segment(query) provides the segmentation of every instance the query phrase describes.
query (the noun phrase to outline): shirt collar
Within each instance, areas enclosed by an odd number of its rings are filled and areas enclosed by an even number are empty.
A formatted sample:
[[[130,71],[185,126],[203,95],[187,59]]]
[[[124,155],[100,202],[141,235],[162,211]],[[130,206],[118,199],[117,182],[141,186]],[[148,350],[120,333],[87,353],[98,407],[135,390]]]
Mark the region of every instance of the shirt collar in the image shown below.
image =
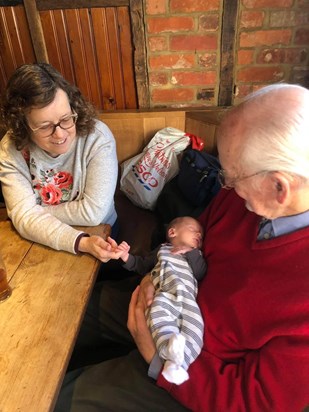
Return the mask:
[[[276,218],[276,219],[272,220],[272,225],[275,237],[289,233],[298,230],[307,226],[309,226],[309,209],[308,211],[295,215]]]

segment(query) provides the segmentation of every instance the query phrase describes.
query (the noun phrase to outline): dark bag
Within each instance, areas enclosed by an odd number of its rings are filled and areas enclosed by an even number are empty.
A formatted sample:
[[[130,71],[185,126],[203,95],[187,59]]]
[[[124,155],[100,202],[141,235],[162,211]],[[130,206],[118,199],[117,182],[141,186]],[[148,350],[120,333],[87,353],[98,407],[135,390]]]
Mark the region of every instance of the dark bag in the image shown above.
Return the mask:
[[[218,160],[215,156],[211,155],[204,151],[195,150],[190,148],[184,151],[181,161],[177,182],[180,190],[184,196],[190,203],[192,205],[206,207],[210,201],[217,193],[220,189],[220,184],[218,180],[218,173],[220,169],[220,164]]]

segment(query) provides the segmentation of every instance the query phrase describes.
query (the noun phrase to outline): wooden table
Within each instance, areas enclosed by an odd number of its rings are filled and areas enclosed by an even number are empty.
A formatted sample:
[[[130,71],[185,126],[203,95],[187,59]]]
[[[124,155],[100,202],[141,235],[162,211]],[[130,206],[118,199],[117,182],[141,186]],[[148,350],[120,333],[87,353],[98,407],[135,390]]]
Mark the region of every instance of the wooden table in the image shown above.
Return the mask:
[[[39,412],[52,411],[58,394],[92,288],[100,262],[88,255],[74,255],[66,252],[56,251],[38,244],[22,239],[14,229],[10,221],[0,222],[0,249],[6,265],[10,284],[13,290],[10,299],[0,303],[0,412],[24,412],[35,411]],[[100,232],[111,230],[109,225],[101,225]]]

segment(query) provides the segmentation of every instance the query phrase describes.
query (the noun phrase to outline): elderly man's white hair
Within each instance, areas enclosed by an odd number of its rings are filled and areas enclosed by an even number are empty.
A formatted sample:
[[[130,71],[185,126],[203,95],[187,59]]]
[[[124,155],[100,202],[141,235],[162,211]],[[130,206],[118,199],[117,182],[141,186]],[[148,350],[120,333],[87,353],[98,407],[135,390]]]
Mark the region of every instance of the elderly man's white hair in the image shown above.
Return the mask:
[[[241,123],[241,147],[239,155],[242,167],[246,169],[246,173],[253,173],[261,171],[283,171],[309,180],[309,90],[301,86],[283,83],[279,83],[262,88],[248,96],[245,100],[229,112],[223,122],[223,129],[226,134],[234,122]]]

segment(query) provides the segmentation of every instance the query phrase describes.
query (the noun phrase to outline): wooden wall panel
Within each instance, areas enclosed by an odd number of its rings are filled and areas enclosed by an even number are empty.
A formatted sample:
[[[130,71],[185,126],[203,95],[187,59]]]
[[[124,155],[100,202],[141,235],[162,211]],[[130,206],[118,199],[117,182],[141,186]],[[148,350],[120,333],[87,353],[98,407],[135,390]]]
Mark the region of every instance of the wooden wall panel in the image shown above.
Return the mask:
[[[61,72],[68,81],[75,83],[75,78],[73,64],[70,51],[69,39],[67,35],[67,31],[65,29],[66,25],[64,11],[53,11],[40,12],[40,16],[43,30],[47,45],[49,61],[57,70]]]
[[[93,28],[97,53],[98,65],[100,69],[99,75],[103,99],[103,107],[110,110],[114,109],[115,97],[114,85],[113,78],[113,72],[112,63],[110,58],[111,50],[110,51],[111,46],[109,42],[108,30],[107,25],[105,9],[101,8],[94,10],[92,15],[93,21]]]
[[[130,28],[129,9],[125,7],[118,8],[117,7],[106,8],[76,9],[41,11],[40,14],[44,36],[48,53],[49,62],[57,68],[69,80],[74,82],[81,90],[84,95],[99,109],[128,109],[137,107],[137,102],[133,63],[133,55]]]
[[[23,6],[17,6],[13,7],[0,7],[0,92],[3,90],[9,78],[16,68],[21,65],[27,63],[31,63],[35,61],[35,57],[29,30],[25,13]]]
[[[29,8],[25,8],[23,5],[0,7],[0,92],[5,86],[8,79],[17,67],[21,64],[47,60],[61,72],[67,80],[77,85],[85,96],[89,100],[100,110],[136,109],[138,105],[137,88],[135,77],[134,50],[131,28],[130,9],[129,0],[118,1],[117,6],[110,6],[108,1],[99,0],[92,2],[82,0],[76,3],[72,2],[70,4],[63,2],[61,10],[53,1],[40,1],[38,11],[29,1]],[[33,30],[31,23],[36,23],[39,30]],[[43,44],[45,55],[39,51]]]
[[[117,19],[117,13],[115,8],[107,8],[103,10],[105,10],[106,16],[107,28],[108,40],[110,44],[110,48],[109,49],[110,53],[110,57],[113,74],[114,92],[114,98],[115,102],[120,103],[123,107],[124,103],[124,93],[123,89],[117,86],[123,83],[122,78],[122,73],[121,60],[119,38],[118,34]]]
[[[137,100],[135,82],[135,75],[133,63],[133,56],[132,39],[130,27],[131,27],[129,14],[127,8],[123,7],[118,7],[117,9],[119,25],[120,36],[120,40],[122,63],[122,67],[126,69],[123,72],[123,88],[125,96],[125,107],[137,107]]]

